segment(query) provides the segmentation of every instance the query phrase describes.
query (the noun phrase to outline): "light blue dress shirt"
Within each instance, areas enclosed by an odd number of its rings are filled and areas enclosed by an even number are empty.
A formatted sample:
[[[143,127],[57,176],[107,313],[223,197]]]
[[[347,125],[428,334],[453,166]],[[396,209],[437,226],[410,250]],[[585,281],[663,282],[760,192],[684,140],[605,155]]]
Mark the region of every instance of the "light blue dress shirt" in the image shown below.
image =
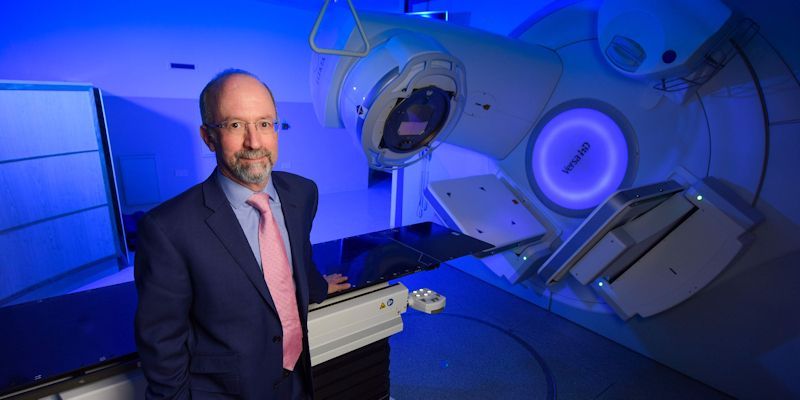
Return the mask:
[[[257,193],[235,182],[224,175],[217,169],[217,179],[231,206],[246,237],[252,251],[258,263],[259,267],[263,270],[258,239],[258,230],[260,218],[260,214],[258,210],[245,202],[254,194]],[[279,197],[271,178],[263,191],[269,195],[269,202],[271,211],[280,231],[284,244],[288,260],[292,262],[291,250],[287,231]]]

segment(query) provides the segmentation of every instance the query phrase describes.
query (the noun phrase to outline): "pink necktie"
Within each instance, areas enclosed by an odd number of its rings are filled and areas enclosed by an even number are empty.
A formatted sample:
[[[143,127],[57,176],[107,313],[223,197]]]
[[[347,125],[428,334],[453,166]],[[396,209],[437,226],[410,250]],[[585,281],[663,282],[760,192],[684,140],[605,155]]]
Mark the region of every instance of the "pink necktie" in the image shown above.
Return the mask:
[[[269,205],[269,196],[265,193],[256,193],[246,201],[261,213],[259,225],[259,245],[264,277],[271,296],[275,304],[281,323],[283,331],[283,367],[288,370],[293,370],[302,350],[302,331],[300,322],[293,278],[291,269],[280,232]]]

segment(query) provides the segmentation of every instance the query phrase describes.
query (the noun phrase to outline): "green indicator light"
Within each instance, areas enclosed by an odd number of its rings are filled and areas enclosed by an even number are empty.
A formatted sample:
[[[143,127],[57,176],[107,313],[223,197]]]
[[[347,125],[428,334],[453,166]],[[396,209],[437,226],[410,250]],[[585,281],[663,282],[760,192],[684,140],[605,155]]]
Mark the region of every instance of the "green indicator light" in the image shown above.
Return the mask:
[[[696,198],[698,201],[702,201],[703,200],[703,196],[701,195],[697,195]]]
[[[527,256],[523,256],[523,261],[526,261],[527,260]]]

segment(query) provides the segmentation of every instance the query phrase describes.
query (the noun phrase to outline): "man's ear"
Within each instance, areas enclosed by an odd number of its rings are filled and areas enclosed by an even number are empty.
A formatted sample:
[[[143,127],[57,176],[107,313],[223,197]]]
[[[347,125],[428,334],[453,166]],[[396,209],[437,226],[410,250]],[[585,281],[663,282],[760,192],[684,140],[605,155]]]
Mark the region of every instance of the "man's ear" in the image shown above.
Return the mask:
[[[200,128],[200,134],[202,139],[209,149],[210,151],[215,152],[215,141],[213,135],[208,129],[205,125],[201,125]]]

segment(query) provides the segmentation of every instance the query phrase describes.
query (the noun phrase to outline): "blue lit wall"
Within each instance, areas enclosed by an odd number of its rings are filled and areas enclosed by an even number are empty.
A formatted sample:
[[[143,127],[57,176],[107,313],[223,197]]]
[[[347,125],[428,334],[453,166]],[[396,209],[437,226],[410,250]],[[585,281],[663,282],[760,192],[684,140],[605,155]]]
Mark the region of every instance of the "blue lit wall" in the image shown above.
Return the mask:
[[[221,3],[216,1],[139,2],[122,4],[91,0],[78,5],[58,2],[17,2],[2,7],[6,20],[0,27],[0,80],[89,82],[103,90],[114,159],[120,186],[122,205],[125,212],[147,209],[205,179],[215,164],[213,155],[200,140],[198,128],[200,122],[197,97],[204,84],[217,72],[230,67],[242,68],[257,74],[270,85],[276,96],[279,113],[291,126],[280,138],[281,153],[276,168],[306,175],[318,183],[321,193],[366,189],[368,173],[363,154],[344,130],[321,128],[316,121],[310,101],[308,71],[311,54],[306,38],[318,11],[313,7],[300,9],[283,7],[276,2],[238,1]],[[171,69],[171,63],[192,64],[194,69]]]

